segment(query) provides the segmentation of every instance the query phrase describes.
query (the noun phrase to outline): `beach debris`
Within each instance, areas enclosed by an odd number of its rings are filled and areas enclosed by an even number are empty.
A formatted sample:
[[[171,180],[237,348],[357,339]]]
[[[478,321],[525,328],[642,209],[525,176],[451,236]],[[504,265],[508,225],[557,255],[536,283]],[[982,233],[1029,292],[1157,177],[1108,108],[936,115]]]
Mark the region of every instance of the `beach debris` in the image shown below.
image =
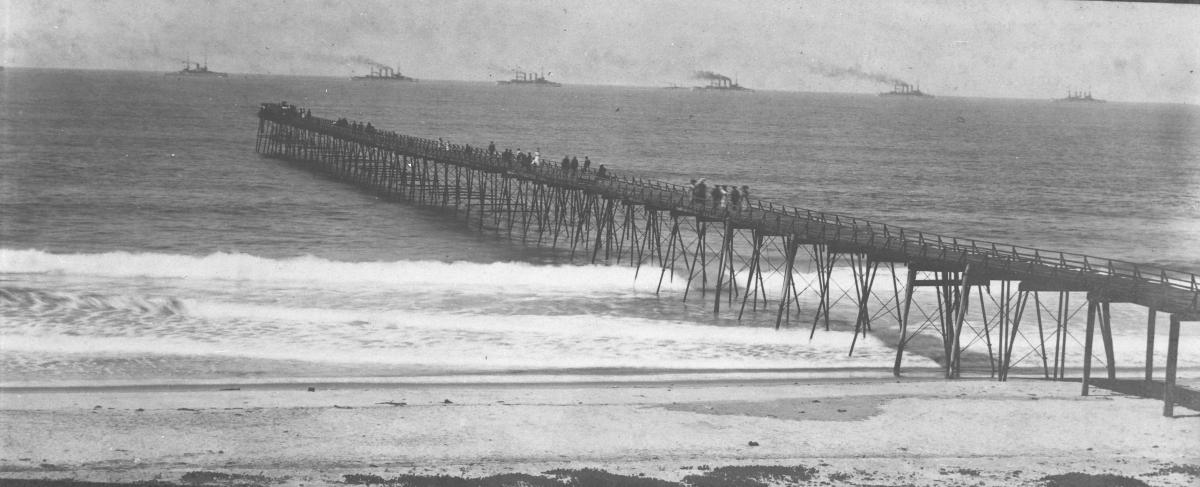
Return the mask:
[[[342,483],[348,485],[387,486],[399,487],[404,486],[501,486],[518,485],[532,487],[562,487],[563,483],[555,479],[543,476],[520,473],[505,473],[477,478],[465,478],[468,469],[464,468],[459,471],[464,476],[444,475],[422,475],[414,473],[402,474],[389,478],[373,474],[344,474]],[[662,481],[647,481],[629,482],[640,480],[634,477],[620,476],[600,471],[605,477],[599,476],[582,471],[552,471],[545,474],[575,478],[586,477],[584,481],[567,485],[620,485],[656,487],[666,487],[679,485]],[[370,467],[378,467],[372,463]]]
[[[343,474],[343,482],[347,484],[356,485],[378,485],[387,483],[387,480],[379,476],[371,474]]]
[[[535,477],[519,474],[503,474],[488,479],[492,482],[482,482],[472,485],[527,485],[531,487],[559,487],[563,485],[583,486],[664,487],[678,487],[679,483],[666,481],[648,476],[643,471],[630,475],[614,474],[601,469],[585,468],[581,469],[556,469],[543,472],[543,474],[552,476],[555,478]],[[447,483],[437,485],[460,485]],[[409,484],[413,485],[433,485],[431,484]]]
[[[220,391],[238,391],[241,389],[239,388],[233,387],[235,388],[222,388],[218,390]]]
[[[452,401],[448,399],[444,399],[442,403],[443,404],[453,404],[453,402]]]
[[[1069,473],[1045,476],[1040,480],[1048,487],[1072,487],[1095,486],[1132,487],[1149,486],[1146,483],[1134,478],[1110,474],[1089,474],[1074,472]]]
[[[1181,465],[1172,463],[1168,463],[1164,466],[1159,468],[1157,471],[1147,474],[1147,476],[1158,476],[1174,474],[1178,474],[1195,478],[1200,478],[1200,465],[1185,464]],[[1154,448],[1158,448],[1156,444]]]
[[[316,388],[314,387],[308,387],[307,390],[307,392],[315,392],[316,390]]]
[[[333,405],[333,408],[338,409],[355,409],[352,407],[348,406],[344,406],[336,405],[337,404]]]
[[[197,485],[265,485],[279,482],[291,478],[289,477],[271,477],[260,474],[258,475],[251,474],[229,473],[206,471],[190,471],[181,476],[180,482],[184,484]]]
[[[401,406],[405,406],[408,404],[404,402],[389,401],[385,401],[383,402],[375,403],[377,404],[390,405],[396,407]]]
[[[818,472],[816,468],[800,466],[789,467],[783,466],[746,465],[742,466],[734,466],[718,467],[703,475],[690,475],[683,477],[684,485],[701,486],[755,486],[778,485],[806,485],[813,480]]]
[[[749,441],[748,444],[748,446],[755,447],[760,445],[758,442],[754,441]]]
[[[137,412],[143,412],[146,410],[143,408],[138,408],[134,410]]]

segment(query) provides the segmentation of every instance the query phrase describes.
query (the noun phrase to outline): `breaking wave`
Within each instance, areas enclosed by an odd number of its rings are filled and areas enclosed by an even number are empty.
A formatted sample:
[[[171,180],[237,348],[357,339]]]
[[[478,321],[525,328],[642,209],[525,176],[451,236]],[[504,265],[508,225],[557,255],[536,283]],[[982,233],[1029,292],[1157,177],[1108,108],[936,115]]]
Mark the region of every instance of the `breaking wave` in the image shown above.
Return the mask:
[[[627,290],[633,286],[658,285],[658,272],[642,272],[635,283],[633,268],[621,266],[542,266],[517,262],[488,263],[421,261],[368,262],[339,262],[312,256],[274,259],[238,253],[216,253],[205,256],[193,256],[151,253],[112,252],[96,254],[55,254],[37,250],[0,249],[0,273],[69,275],[120,278],[146,277],[163,279],[258,282],[301,287],[363,284],[401,288],[418,287],[426,291],[441,290],[492,292],[536,292],[543,293]],[[668,289],[681,288],[681,284],[663,283]]]

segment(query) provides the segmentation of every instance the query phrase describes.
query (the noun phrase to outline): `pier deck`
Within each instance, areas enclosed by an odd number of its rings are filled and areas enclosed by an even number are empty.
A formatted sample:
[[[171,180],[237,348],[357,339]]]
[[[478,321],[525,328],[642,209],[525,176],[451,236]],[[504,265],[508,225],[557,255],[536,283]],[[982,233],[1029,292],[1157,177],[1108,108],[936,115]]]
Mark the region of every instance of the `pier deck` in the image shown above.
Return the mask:
[[[1064,374],[1071,295],[1084,293],[1087,308],[1082,393],[1088,394],[1095,329],[1099,324],[1109,380],[1115,378],[1109,303],[1132,303],[1148,309],[1146,380],[1152,380],[1156,313],[1170,314],[1164,414],[1171,415],[1180,322],[1200,321],[1200,278],[1191,273],[1098,257],[932,234],[847,216],[791,207],[756,199],[715,207],[710,200],[695,201],[688,187],[652,180],[563,169],[556,163],[530,167],[508,160],[497,152],[382,131],[368,125],[319,118],[289,105],[266,103],[260,108],[256,150],[263,155],[298,162],[389,198],[449,208],[462,215],[469,224],[535,244],[571,249],[571,257],[641,266],[647,262],[660,268],[660,280],[677,269],[688,274],[688,291],[715,292],[713,311],[719,314],[723,300],[732,309],[740,297],[739,320],[751,298],[755,309],[775,300],[777,328],[801,312],[802,296],[811,291],[817,295],[811,331],[815,333],[822,318],[828,331],[830,308],[846,298],[856,306],[855,340],[883,315],[892,316],[900,326],[895,373],[900,374],[905,345],[923,331],[939,336],[945,347],[946,377],[959,377],[963,350],[972,343],[985,342],[992,374],[1003,381],[1014,366],[1013,349],[1020,335],[1020,322],[1032,294],[1042,349],[1033,351],[1047,377],[1060,378]],[[914,288],[934,287],[939,302],[937,314],[909,328]],[[853,289],[838,294],[829,277],[839,258],[849,264],[854,276]],[[1049,338],[1042,328],[1041,293],[1055,294],[1060,301]],[[798,284],[793,274],[802,247],[818,270],[816,281]],[[966,323],[973,289],[978,290],[983,331]],[[892,289],[872,290],[879,265],[892,269]],[[763,272],[782,274],[784,285],[772,298],[764,283]],[[997,307],[989,318],[984,309],[984,288]],[[908,268],[902,289],[896,275],[895,264]],[[1001,282],[998,302],[989,283]],[[1053,347],[1053,374],[1049,361]]]

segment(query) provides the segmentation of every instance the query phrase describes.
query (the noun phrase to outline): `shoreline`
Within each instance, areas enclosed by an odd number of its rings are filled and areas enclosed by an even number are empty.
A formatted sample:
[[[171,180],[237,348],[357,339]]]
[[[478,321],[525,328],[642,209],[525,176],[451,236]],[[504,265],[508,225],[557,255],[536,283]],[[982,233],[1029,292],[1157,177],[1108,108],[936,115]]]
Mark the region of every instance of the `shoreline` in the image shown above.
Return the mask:
[[[1076,473],[1117,475],[1151,481],[1156,485],[1195,485],[1190,468],[1200,471],[1200,412],[1179,408],[1177,418],[1162,418],[1161,402],[1094,389],[1090,397],[1079,397],[1078,383],[1034,380],[851,379],[834,380],[749,382],[470,384],[356,384],[330,388],[266,386],[223,390],[148,390],[110,389],[35,391],[0,390],[1,478],[70,479],[116,482],[173,481],[190,472],[265,476],[271,485],[342,485],[347,474],[391,479],[401,475],[451,475],[468,479],[510,473],[538,475],[549,470],[595,468],[617,475],[644,476],[674,483],[708,468],[750,465],[817,468],[820,480],[877,485],[968,483],[976,485],[1028,485],[1045,476]],[[1172,467],[1182,473],[1152,474]]]
[[[897,380],[888,369],[864,367],[832,367],[822,368],[718,370],[714,369],[575,369],[524,371],[509,371],[424,374],[350,377],[345,376],[307,377],[179,379],[171,380],[130,380],[35,382],[0,382],[0,393],[98,391],[201,391],[215,388],[286,389],[306,386],[326,388],[347,388],[364,387],[381,388],[457,386],[489,386],[632,385],[646,385],[684,383],[747,383],[836,382],[871,380]],[[905,370],[905,379],[941,379],[942,369]]]
[[[327,389],[368,387],[375,388],[477,386],[529,386],[593,385],[726,384],[840,383],[868,381],[944,381],[944,369],[937,367],[905,367],[900,377],[894,376],[890,367],[819,367],[776,369],[684,369],[628,367],[524,370],[480,370],[388,375],[283,377],[258,377],[248,378],[222,377],[191,379],[172,378],[140,379],[35,381],[0,381],[0,394],[12,393],[108,391],[201,391],[217,389],[288,389],[301,386]],[[1040,369],[1022,367],[1009,370],[1011,379],[1054,382],[1080,382],[1082,368],[1066,368],[1064,378],[1056,379],[1042,376]],[[1180,367],[1176,383],[1181,386],[1200,386],[1200,367]],[[996,381],[988,370],[964,367],[963,374],[957,381]],[[1142,378],[1145,370],[1138,367],[1117,367],[1118,379]],[[1161,371],[1157,371],[1156,380],[1162,381]]]

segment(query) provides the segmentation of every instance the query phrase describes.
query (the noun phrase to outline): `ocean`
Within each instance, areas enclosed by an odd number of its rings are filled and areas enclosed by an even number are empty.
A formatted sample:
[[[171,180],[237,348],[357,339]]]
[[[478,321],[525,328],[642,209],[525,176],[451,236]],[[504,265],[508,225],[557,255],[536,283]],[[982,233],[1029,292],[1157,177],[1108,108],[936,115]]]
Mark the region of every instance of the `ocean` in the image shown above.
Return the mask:
[[[869,337],[848,354],[855,309],[845,301],[834,307],[834,330],[810,336],[806,324],[774,330],[774,311],[714,315],[704,301],[681,299],[686,284],[676,279],[656,293],[659,272],[572,262],[565,252],[525,245],[474,231],[444,212],[390,201],[254,152],[258,104],[285,100],[326,118],[346,117],[399,133],[463,144],[538,151],[549,160],[585,156],[617,173],[683,184],[693,178],[751,187],[755,197],[803,208],[847,214],[923,231],[1200,271],[1200,106],[958,98],[909,99],[862,94],[709,92],[609,86],[522,87],[468,82],[369,83],[339,78],[233,75],[227,79],[179,78],[156,73],[7,68],[0,76],[0,386],[21,386],[460,379],[466,377],[576,377],[606,374],[672,377],[730,373],[753,377],[824,370],[836,376],[890,371],[895,348],[883,335]],[[1118,366],[1140,368],[1144,355],[1145,311],[1115,304]],[[1200,373],[1200,331],[1187,324],[1181,348],[1182,375]],[[937,350],[916,348],[905,359],[906,367],[937,369]],[[1078,366],[1084,312],[1073,317],[1069,367]],[[834,280],[849,284],[849,270],[840,268]],[[1041,367],[1025,353],[1023,365]]]

